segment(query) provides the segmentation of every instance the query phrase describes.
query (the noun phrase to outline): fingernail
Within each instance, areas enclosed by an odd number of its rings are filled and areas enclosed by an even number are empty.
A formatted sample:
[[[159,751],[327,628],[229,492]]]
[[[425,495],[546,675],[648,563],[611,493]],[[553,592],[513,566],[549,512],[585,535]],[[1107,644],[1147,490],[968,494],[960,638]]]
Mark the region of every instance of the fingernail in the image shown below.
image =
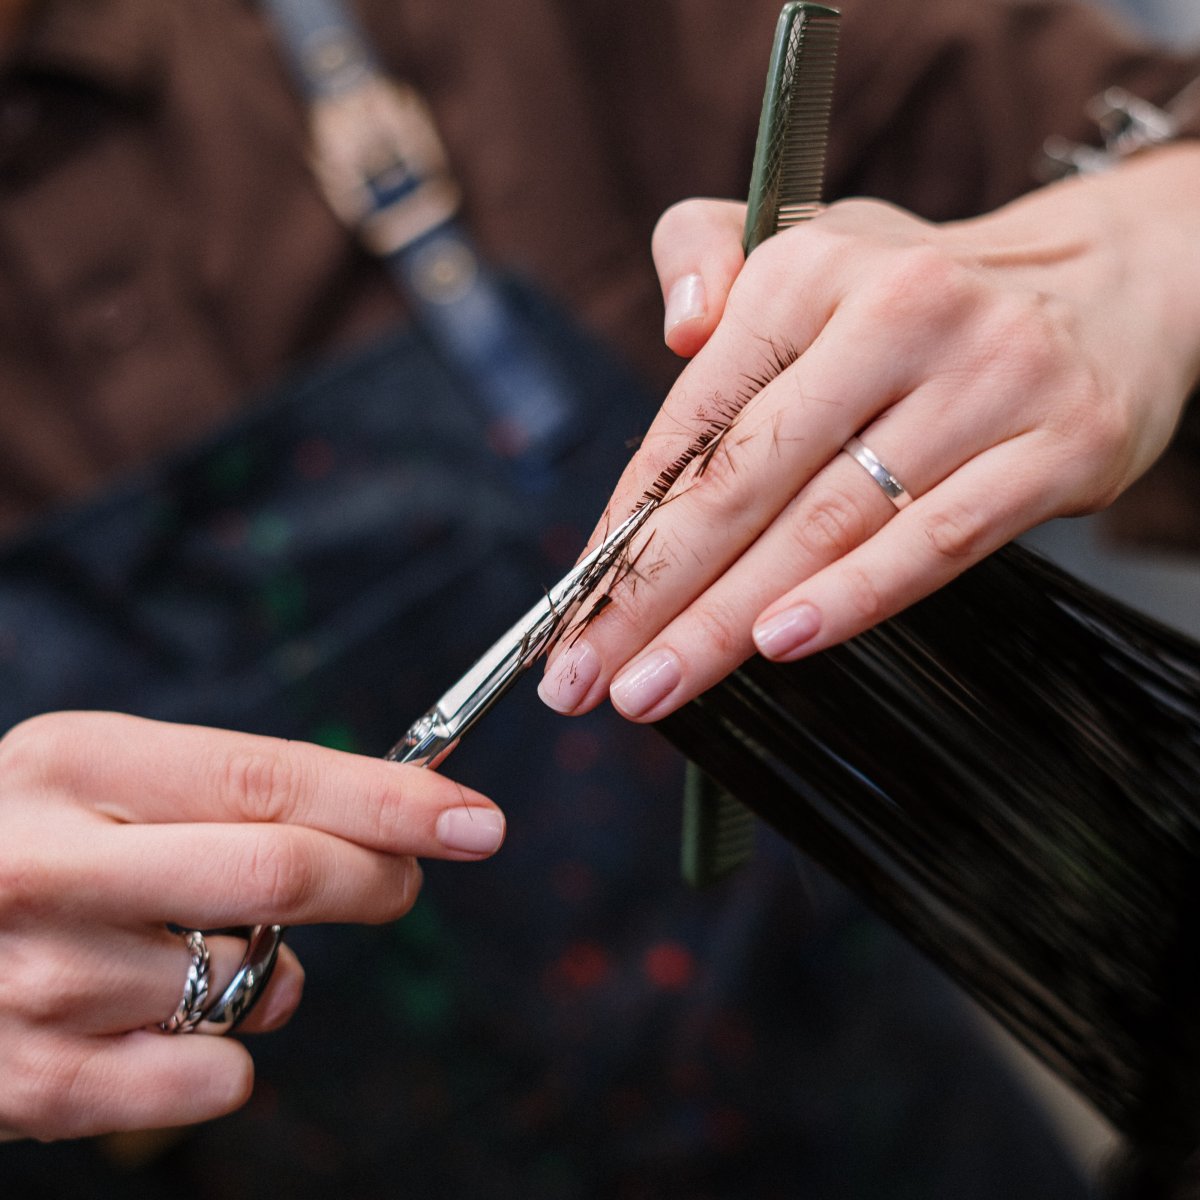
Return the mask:
[[[671,693],[680,683],[682,676],[681,666],[675,654],[668,650],[659,650],[649,655],[617,677],[610,686],[610,696],[614,704],[625,716],[636,718],[651,710]]]
[[[488,854],[497,851],[504,840],[506,824],[503,814],[494,809],[464,807],[460,806],[443,811],[436,820],[436,835],[438,840],[446,849],[467,853]]]
[[[558,656],[538,685],[538,694],[546,705],[563,715],[574,711],[584,699],[599,675],[601,666],[599,655],[586,641],[577,641]]]
[[[664,322],[664,332],[667,336],[677,326],[683,322],[703,317],[707,309],[706,294],[703,278],[698,274],[693,273],[683,276],[674,283],[668,293],[665,305]]]
[[[753,638],[760,652],[770,659],[781,659],[798,650],[820,631],[821,613],[815,606],[805,603],[772,616],[753,629]]]

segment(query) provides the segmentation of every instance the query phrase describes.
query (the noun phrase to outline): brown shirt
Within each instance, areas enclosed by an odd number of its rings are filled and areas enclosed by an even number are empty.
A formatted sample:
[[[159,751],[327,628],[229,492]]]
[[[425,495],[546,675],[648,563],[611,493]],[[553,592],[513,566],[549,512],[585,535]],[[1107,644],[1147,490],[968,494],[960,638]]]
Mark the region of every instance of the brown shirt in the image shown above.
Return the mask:
[[[0,530],[103,484],[115,474],[209,429],[292,364],[365,339],[404,315],[392,284],[330,214],[307,162],[306,117],[270,29],[254,5],[234,0],[43,0],[0,70]],[[660,210],[689,194],[744,195],[777,0],[462,0],[364,0],[358,5],[386,66],[424,91],[464,188],[467,220],[492,257],[534,278],[628,355],[657,384],[666,385],[676,365],[661,346],[661,304],[648,253],[649,235]],[[1034,185],[1032,165],[1047,134],[1094,138],[1083,109],[1088,97],[1114,83],[1161,103],[1200,71],[1200,59],[1150,52],[1093,10],[1049,0],[846,0],[828,192],[886,197],[934,219],[980,212]]]

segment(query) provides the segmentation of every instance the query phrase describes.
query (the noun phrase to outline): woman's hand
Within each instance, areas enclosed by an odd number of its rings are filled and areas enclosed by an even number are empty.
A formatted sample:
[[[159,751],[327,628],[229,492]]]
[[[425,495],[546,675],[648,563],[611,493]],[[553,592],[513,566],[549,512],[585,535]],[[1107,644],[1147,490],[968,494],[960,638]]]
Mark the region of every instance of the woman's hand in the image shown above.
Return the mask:
[[[473,862],[497,850],[504,836],[504,817],[490,801],[434,773],[299,743],[99,713],[56,713],[26,721],[0,740],[0,1137],[57,1138],[189,1124],[230,1112],[248,1099],[254,1077],[251,1057],[236,1040],[159,1031],[180,1000],[191,957],[181,938],[166,927],[215,929],[264,923],[387,922],[408,912],[421,886],[417,855]],[[241,1028],[259,1032],[285,1024],[299,1002],[304,973],[286,946],[263,998]],[[217,996],[240,964],[244,940],[210,936],[213,996]]]
[[[611,603],[551,656],[540,690],[545,702],[561,712],[585,712],[610,694],[615,707],[634,721],[657,720],[716,682],[755,652],[787,662],[850,638],[926,595],[1022,532],[1051,517],[1099,510],[1129,485],[1165,448],[1200,370],[1200,145],[1190,143],[1152,151],[1110,173],[1048,187],[984,218],[936,227],[881,203],[849,200],[767,241],[741,263],[742,206],[694,200],[666,213],[655,236],[655,257],[666,300],[667,341],[679,354],[693,355],[615,491],[592,543],[623,516],[702,432],[729,421],[729,430],[689,464],[631,551],[634,568],[611,586]],[[900,510],[861,465],[840,449],[856,435],[903,485],[912,501]]]

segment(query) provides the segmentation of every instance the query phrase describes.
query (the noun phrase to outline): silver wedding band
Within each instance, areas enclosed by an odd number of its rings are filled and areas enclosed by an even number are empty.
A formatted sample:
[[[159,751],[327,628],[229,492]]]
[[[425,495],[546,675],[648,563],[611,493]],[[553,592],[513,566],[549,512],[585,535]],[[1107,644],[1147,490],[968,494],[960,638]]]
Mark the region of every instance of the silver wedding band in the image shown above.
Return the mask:
[[[204,1015],[210,984],[210,955],[203,933],[193,929],[181,935],[191,955],[181,999],[175,1011],[160,1027],[165,1033],[178,1033],[193,1032]]]
[[[283,928],[279,925],[258,925],[251,930],[241,965],[219,998],[208,1004],[210,985],[210,957],[204,934],[196,929],[181,934],[192,955],[180,1002],[172,1016],[158,1026],[166,1033],[200,1033],[223,1035],[237,1027],[250,1012],[262,995],[271,977],[283,939]]]
[[[898,479],[889,471],[878,457],[857,437],[852,437],[843,445],[843,450],[855,460],[872,478],[896,508],[901,509],[911,502],[912,496]]]
[[[283,928],[279,925],[258,925],[252,930],[242,963],[222,995],[204,1013],[194,1030],[200,1033],[222,1035],[236,1028],[250,1012],[262,995],[271,977],[283,938]]]

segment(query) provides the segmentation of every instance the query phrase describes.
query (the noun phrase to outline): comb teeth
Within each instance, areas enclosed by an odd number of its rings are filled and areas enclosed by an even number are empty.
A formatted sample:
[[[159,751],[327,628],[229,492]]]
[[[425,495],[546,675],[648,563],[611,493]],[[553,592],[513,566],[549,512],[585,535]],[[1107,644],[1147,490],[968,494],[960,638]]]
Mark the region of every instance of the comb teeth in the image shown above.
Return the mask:
[[[786,75],[788,86],[780,101],[778,127],[773,133],[772,159],[777,162],[775,211],[777,230],[813,217],[821,200],[838,43],[838,21],[828,10],[821,10],[795,22],[789,42]]]
[[[776,27],[752,171],[743,244],[747,254],[779,230],[814,216],[820,204],[833,93],[840,15],[836,9],[813,3],[795,2],[785,4]],[[731,873],[752,855],[755,822],[751,811],[690,763],[684,805],[683,876],[695,886],[705,886]]]
[[[773,233],[816,215],[821,198],[837,54],[840,13],[823,5],[798,2],[785,5],[779,19],[758,134],[744,242],[747,253]]]
[[[707,887],[731,874],[751,858],[755,840],[755,821],[752,813],[714,781],[689,762],[687,768],[681,854],[681,873],[686,882],[697,888]]]

